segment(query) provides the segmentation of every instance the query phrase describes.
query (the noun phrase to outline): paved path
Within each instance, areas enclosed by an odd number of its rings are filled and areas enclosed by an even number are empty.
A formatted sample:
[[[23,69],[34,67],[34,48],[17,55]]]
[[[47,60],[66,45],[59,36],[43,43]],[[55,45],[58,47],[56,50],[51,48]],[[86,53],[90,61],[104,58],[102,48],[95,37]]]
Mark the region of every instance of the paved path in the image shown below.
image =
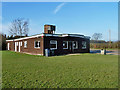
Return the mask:
[[[116,50],[108,50],[107,49],[106,54],[113,55],[120,55],[120,51]],[[90,53],[94,53],[99,54],[101,53],[101,50],[98,50],[92,49],[91,48]]]

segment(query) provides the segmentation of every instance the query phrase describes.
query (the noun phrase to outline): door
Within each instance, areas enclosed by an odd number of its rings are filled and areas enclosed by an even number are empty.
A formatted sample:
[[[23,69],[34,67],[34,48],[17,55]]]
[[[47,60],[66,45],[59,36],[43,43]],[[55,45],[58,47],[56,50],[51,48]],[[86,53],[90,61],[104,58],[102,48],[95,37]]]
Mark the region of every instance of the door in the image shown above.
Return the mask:
[[[20,53],[21,42],[19,42],[19,51]]]
[[[10,50],[10,44],[8,42],[8,46],[7,44],[8,47],[8,50]]]
[[[69,49],[70,53],[73,53],[73,45],[72,41],[67,42],[69,43],[68,46],[69,44]]]

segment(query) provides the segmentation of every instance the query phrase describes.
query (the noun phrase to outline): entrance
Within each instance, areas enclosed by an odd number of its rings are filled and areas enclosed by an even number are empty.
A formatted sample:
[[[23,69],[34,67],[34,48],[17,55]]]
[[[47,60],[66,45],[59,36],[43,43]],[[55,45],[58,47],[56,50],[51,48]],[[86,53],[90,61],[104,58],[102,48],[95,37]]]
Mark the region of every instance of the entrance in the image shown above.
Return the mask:
[[[74,52],[73,46],[73,42],[71,41],[68,42],[69,47],[68,48],[71,54],[72,53]]]
[[[21,52],[21,50],[22,42],[15,42],[15,51],[18,52],[16,51]]]

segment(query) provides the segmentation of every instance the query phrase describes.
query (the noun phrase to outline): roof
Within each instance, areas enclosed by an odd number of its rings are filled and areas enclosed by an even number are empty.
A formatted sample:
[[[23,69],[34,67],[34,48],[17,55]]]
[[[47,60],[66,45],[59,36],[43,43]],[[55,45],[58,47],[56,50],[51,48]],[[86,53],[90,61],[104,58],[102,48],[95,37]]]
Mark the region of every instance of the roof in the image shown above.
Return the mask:
[[[46,24],[45,25],[50,26],[54,26],[56,25]]]
[[[79,37],[89,39],[91,38],[88,36],[86,36],[78,34],[51,34],[41,33],[43,34],[39,34],[31,36],[21,38],[9,40],[5,40],[8,41],[15,41],[28,39],[33,38],[44,36],[48,36],[61,37],[69,37],[67,36],[74,37]]]

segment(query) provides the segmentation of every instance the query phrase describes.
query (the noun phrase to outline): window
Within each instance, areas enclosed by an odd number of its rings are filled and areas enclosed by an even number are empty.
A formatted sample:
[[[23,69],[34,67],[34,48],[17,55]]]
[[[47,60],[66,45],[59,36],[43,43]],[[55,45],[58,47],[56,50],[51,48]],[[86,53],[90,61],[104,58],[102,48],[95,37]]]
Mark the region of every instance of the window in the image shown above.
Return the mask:
[[[82,41],[82,49],[86,49],[87,47],[86,46],[86,42],[84,41]]]
[[[27,41],[24,41],[24,48],[27,48]]]
[[[40,41],[35,41],[34,44],[34,48],[40,48]]]
[[[57,49],[57,41],[55,40],[51,40],[50,43],[50,49]]]
[[[22,41],[21,44],[20,46],[22,46]]]
[[[63,49],[68,49],[68,41],[63,41]]]
[[[16,42],[17,47],[18,46],[18,42]]]
[[[73,41],[73,49],[78,49],[78,42],[77,41]]]

